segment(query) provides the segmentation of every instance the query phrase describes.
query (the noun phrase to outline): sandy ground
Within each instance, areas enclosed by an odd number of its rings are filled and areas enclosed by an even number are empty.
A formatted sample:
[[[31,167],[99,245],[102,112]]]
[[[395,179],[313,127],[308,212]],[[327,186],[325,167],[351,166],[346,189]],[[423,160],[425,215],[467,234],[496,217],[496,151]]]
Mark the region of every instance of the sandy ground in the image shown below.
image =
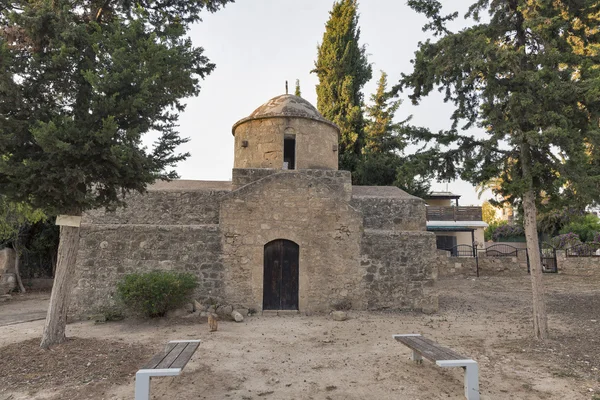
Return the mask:
[[[482,399],[526,399],[599,400],[600,393],[600,276],[595,278],[560,275],[545,275],[552,339],[542,344],[531,339],[530,283],[527,276],[515,278],[448,279],[439,281],[441,307],[438,314],[350,312],[351,320],[336,322],[326,315],[306,316],[252,316],[242,323],[220,322],[219,332],[209,333],[206,321],[196,317],[146,322],[127,321],[97,325],[90,322],[81,322],[68,325],[68,336],[80,338],[70,343],[78,357],[74,362],[82,369],[88,368],[89,374],[71,374],[69,379],[48,376],[47,384],[34,387],[18,372],[19,360],[30,354],[43,326],[43,320],[0,327],[0,358],[5,367],[17,372],[0,378],[0,400],[47,399],[133,399],[135,365],[142,365],[169,340],[194,338],[203,340],[200,348],[180,377],[153,379],[152,384],[152,399],[267,399],[271,400],[310,399],[348,400],[369,399],[464,399],[462,370],[458,368],[442,369],[427,361],[420,365],[410,362],[410,350],[392,339],[392,333],[421,333],[479,362]],[[111,367],[106,360],[113,359],[109,349],[123,349],[131,345],[127,366],[122,359]],[[98,350],[76,349],[78,341],[93,347]],[[117,366],[122,376],[118,379],[108,372]],[[57,349],[47,357],[66,357]],[[36,374],[33,366],[26,370],[30,377]],[[38,374],[48,373],[40,365]],[[11,358],[1,356],[3,349]]]

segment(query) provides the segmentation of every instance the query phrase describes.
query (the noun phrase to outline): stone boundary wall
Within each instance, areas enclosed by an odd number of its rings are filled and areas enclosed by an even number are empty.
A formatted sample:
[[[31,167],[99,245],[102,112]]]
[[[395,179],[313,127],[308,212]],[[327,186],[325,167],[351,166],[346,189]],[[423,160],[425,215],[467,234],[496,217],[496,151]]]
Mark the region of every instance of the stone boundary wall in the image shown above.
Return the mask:
[[[435,283],[438,271],[435,261],[435,235],[429,232],[399,232],[365,229],[362,240],[361,251],[361,267],[366,268],[367,273],[364,278],[366,292],[367,308],[371,310],[391,309],[395,310],[402,309],[421,311],[427,313],[436,312],[438,308],[438,296],[435,290]]]
[[[527,275],[527,264],[526,257],[489,257],[481,256],[478,258],[479,264],[479,272],[480,276],[501,276],[499,275],[512,276]],[[472,257],[451,257],[447,251],[437,250],[438,255],[437,259],[439,267],[439,277],[464,276],[471,276],[475,277],[477,269],[476,259]]]
[[[561,274],[573,275],[596,276],[600,276],[600,257],[566,257],[566,254],[564,250],[557,250],[557,255],[558,269]]]

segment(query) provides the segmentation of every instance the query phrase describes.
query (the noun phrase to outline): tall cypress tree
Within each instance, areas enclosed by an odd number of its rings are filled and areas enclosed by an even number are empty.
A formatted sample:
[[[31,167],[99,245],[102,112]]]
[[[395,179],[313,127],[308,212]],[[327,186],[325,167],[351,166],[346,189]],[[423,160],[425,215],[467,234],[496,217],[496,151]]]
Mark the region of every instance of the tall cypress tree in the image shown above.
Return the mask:
[[[182,99],[200,93],[199,81],[214,69],[200,47],[194,47],[187,34],[190,24],[200,20],[201,10],[215,11],[232,0],[111,1],[83,0],[75,2],[68,0],[3,0],[0,15],[0,161],[0,186],[7,201],[14,203],[23,202],[50,215],[80,216],[84,211],[99,207],[113,208],[122,203],[122,196],[132,191],[145,192],[146,185],[157,179],[169,179],[178,176],[170,168],[188,155],[176,153],[176,147],[188,140],[179,136],[177,129],[178,113],[184,110]],[[62,226],[55,279],[41,345],[45,347],[64,341],[68,299],[79,240],[78,218],[72,218],[68,226]],[[150,132],[159,133],[153,149],[143,147],[142,136]]]
[[[403,77],[400,87],[410,88],[410,98],[416,103],[438,86],[445,94],[445,100],[454,104],[453,125],[447,132],[421,136],[440,144],[455,144],[449,148],[435,147],[429,152],[432,168],[436,168],[445,179],[459,175],[475,184],[499,177],[502,183],[498,191],[501,196],[517,199],[522,204],[529,257],[531,262],[535,337],[543,339],[548,337],[539,244],[536,226],[536,212],[541,203],[584,192],[587,197],[597,198],[600,191],[600,177],[594,163],[594,151],[600,144],[600,28],[600,3],[596,0],[567,1],[477,0],[466,15],[475,19],[474,25],[458,32],[451,32],[445,24],[458,15],[441,15],[442,3],[435,0],[409,0],[409,6],[431,19],[425,28],[433,31],[440,40],[421,43],[414,59],[414,72]],[[481,135],[471,136],[460,132],[460,128],[482,127]],[[489,22],[483,22],[478,18],[483,11],[489,13]]]
[[[338,125],[341,131],[339,143],[339,153],[340,169],[355,171],[364,143],[364,133],[365,123],[362,109],[364,102],[362,91],[363,87],[372,78],[372,69],[367,59],[365,46],[360,44],[360,29],[358,25],[358,0],[342,0],[335,3],[331,12],[321,44],[318,48],[318,57],[313,72],[318,75],[319,81],[317,87],[318,103],[318,109],[323,116]]]

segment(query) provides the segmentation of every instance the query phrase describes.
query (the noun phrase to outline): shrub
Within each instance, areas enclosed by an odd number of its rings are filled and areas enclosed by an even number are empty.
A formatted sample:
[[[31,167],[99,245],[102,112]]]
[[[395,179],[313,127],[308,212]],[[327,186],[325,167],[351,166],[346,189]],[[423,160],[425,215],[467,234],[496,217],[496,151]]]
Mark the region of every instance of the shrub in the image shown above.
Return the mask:
[[[494,234],[497,229],[501,226],[507,225],[509,223],[506,221],[494,221],[490,222],[488,227],[484,229],[484,237],[485,241],[489,241],[493,240]]]
[[[582,217],[577,218],[572,222],[565,226],[559,233],[564,234],[571,232],[576,233],[583,242],[592,242],[600,231],[600,218],[593,214],[589,214]]]
[[[518,225],[510,225],[502,225],[496,228],[492,235],[493,241],[516,241],[524,239],[524,231],[522,227]]]
[[[581,244],[581,241],[579,237],[576,233],[572,232],[556,236],[551,239],[550,244],[556,249],[565,250],[563,249],[569,248],[576,245]]]
[[[118,296],[125,306],[136,314],[151,318],[160,317],[164,316],[166,312],[180,307],[190,300],[192,294],[198,283],[197,279],[194,275],[187,273],[180,273],[168,271],[154,271],[147,273],[139,273],[127,275],[118,283],[117,290]]]

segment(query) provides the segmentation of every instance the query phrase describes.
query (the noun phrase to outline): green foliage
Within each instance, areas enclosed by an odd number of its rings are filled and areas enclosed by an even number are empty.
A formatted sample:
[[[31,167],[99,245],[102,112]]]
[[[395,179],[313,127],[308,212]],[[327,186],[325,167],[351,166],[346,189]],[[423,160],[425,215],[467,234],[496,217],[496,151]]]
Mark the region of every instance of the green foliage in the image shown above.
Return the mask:
[[[503,225],[498,225],[492,234],[492,239],[495,241],[518,242],[525,242],[525,233],[523,227],[518,225],[501,224]]]
[[[408,5],[430,18],[424,29],[432,31],[439,39],[421,43],[415,56],[413,73],[403,76],[398,89],[411,89],[409,96],[415,104],[438,87],[455,108],[450,129],[437,133],[421,131],[420,138],[431,143],[426,155],[442,180],[453,179],[459,176],[477,185],[498,178],[500,183],[496,193],[514,203],[523,199],[525,193],[532,193],[539,207],[543,202],[557,208],[566,204],[588,204],[599,195],[600,173],[598,168],[600,101],[600,32],[597,28],[600,18],[600,3],[594,0],[584,0],[577,2],[530,2],[519,0],[502,2],[487,0],[475,1],[466,16],[474,19],[472,26],[453,33],[445,25],[458,14],[442,15],[440,0],[411,0]],[[459,133],[461,129],[483,127],[483,132],[476,136]],[[483,12],[489,13],[488,21],[482,22],[479,18]]]
[[[482,218],[484,222],[488,223],[488,225],[489,225],[496,222],[497,220],[496,211],[498,210],[488,201],[484,201],[482,205]]]
[[[360,30],[358,23],[357,0],[341,0],[335,2],[328,21],[322,42],[318,48],[318,57],[313,72],[317,74],[319,81],[317,88],[318,101],[317,105],[320,112],[324,117],[333,122],[340,128],[339,153],[340,169],[355,171],[365,139],[364,135],[365,123],[362,110],[363,104],[362,88],[372,78],[372,68],[368,62],[365,47],[360,45]]]
[[[550,240],[550,244],[553,248],[563,250],[581,244],[580,237],[575,233],[570,232],[568,233],[559,235],[554,237]]]
[[[300,80],[298,79],[296,80],[295,89],[295,96],[299,97],[303,97],[301,95]]]
[[[574,233],[584,242],[590,242],[594,241],[600,232],[600,218],[593,214],[589,214],[578,218],[568,224],[561,229],[560,234]]]
[[[24,226],[42,221],[46,219],[46,215],[41,210],[33,208],[26,203],[18,203],[10,202],[5,195],[0,195],[0,243],[11,243],[18,240],[19,234]]]
[[[500,227],[508,224],[507,221],[491,221],[493,222],[488,222],[488,226],[484,231],[484,237],[485,241],[490,241],[494,240],[494,234],[496,230]]]
[[[420,166],[419,162],[403,155],[403,151],[406,146],[405,132],[411,128],[405,125],[408,119],[398,123],[394,121],[396,112],[401,104],[401,100],[395,99],[388,90],[387,74],[382,71],[377,90],[371,97],[371,105],[366,108],[367,118],[365,145],[353,176],[353,183],[359,185],[390,186],[397,186],[411,194],[422,197],[428,194],[430,190],[429,178],[431,175],[429,171]]]
[[[149,318],[161,317],[165,315],[167,311],[175,309],[189,301],[194,290],[198,286],[197,279],[194,275],[187,273],[179,273],[168,271],[154,271],[147,273],[138,273],[125,276],[117,285],[117,294],[126,307],[136,314],[142,315]]]
[[[158,2],[154,0],[107,2],[85,0],[75,3],[65,0],[43,1],[12,0],[4,2],[0,18],[0,168],[0,184],[3,193],[12,203],[25,203],[50,215],[76,214],[95,207],[115,207],[129,191],[143,192],[147,184],[157,179],[175,178],[176,174],[168,169],[188,156],[176,152],[176,147],[186,141],[177,131],[178,113],[185,109],[181,99],[199,94],[199,82],[214,69],[200,47],[194,47],[187,35],[190,23],[198,21],[202,10],[215,11],[231,0],[223,0]],[[150,132],[158,133],[158,138],[152,150],[142,146],[142,136]]]

